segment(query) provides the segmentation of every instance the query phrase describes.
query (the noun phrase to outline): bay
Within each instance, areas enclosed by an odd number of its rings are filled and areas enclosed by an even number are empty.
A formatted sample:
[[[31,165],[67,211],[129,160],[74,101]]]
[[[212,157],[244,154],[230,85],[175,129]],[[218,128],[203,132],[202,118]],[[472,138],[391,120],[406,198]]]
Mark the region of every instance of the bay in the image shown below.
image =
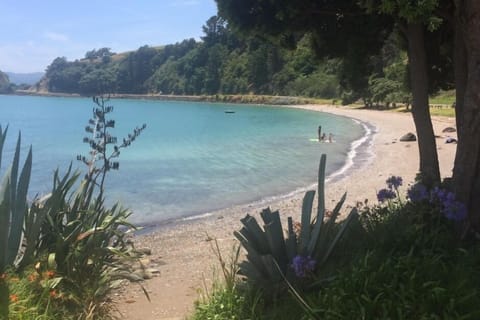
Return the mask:
[[[120,157],[120,170],[110,172],[107,177],[107,200],[110,204],[119,201],[125,206],[133,210],[132,221],[141,224],[149,224],[196,215],[238,204],[244,204],[284,196],[292,192],[299,192],[316,181],[319,158],[322,153],[327,153],[327,173],[331,176],[344,171],[346,164],[351,163],[354,148],[364,142],[367,129],[365,125],[351,119],[318,112],[283,107],[166,101],[112,99],[109,103],[115,107],[110,117],[116,121],[116,127],[110,132],[121,141],[137,126],[147,123],[147,128],[129,148],[122,150]],[[53,169],[59,168],[63,173],[71,162],[76,169],[85,171],[85,166],[76,160],[77,155],[88,155],[89,147],[81,141],[88,135],[85,131],[94,106],[90,98],[72,98],[13,96],[0,96],[0,125],[10,127],[1,170],[3,175],[7,164],[11,159],[17,132],[21,130],[23,155],[32,144],[34,164],[29,197],[49,192],[52,184]],[[333,134],[334,143],[321,143],[311,140],[317,138],[317,129],[320,124],[324,132]]]

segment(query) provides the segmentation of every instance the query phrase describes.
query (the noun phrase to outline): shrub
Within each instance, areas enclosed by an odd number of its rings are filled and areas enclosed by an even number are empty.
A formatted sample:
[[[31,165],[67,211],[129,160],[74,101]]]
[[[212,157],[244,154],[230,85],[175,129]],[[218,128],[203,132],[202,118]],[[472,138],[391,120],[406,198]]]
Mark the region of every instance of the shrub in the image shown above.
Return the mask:
[[[288,225],[287,238],[284,238],[283,230],[278,211],[273,212],[268,208],[260,212],[265,226],[262,230],[255,218],[248,215],[242,219],[243,228],[234,234],[247,252],[247,260],[240,263],[240,272],[253,286],[264,289],[266,296],[275,297],[291,285],[308,285],[307,279],[315,274],[319,277],[319,272],[326,276],[323,268],[349,224],[357,215],[355,207],[343,223],[341,228],[336,228],[335,221],[339,214],[342,205],[345,200],[346,194],[341,199],[327,220],[324,219],[326,214],[325,206],[324,189],[326,155],[322,155],[319,168],[318,185],[318,204],[317,213],[312,222],[311,214],[315,191],[307,191],[303,200],[300,230],[298,236],[295,231],[292,218],[288,217]]]
[[[309,301],[317,316],[326,319],[478,319],[480,315],[478,307],[480,300],[478,289],[478,282],[480,278],[477,266],[479,261],[478,249],[475,253],[461,250],[456,251],[421,255],[413,251],[406,253],[386,255],[372,250],[352,268],[341,272],[336,279]]]
[[[12,163],[10,167],[6,172],[0,187],[0,317],[4,318],[8,318],[9,302],[9,290],[4,273],[7,267],[20,264],[25,255],[19,254],[23,232],[25,215],[27,210],[27,195],[30,178],[32,163],[32,151],[31,146],[23,167],[19,175],[21,135],[19,134]],[[8,127],[3,131],[0,125],[0,162],[1,164],[2,153],[8,129]],[[31,247],[36,244],[32,241],[27,244]]]
[[[3,235],[8,241],[0,241],[1,253],[8,257],[8,265],[12,265],[18,249],[23,226],[25,246],[23,260],[17,259],[26,270],[12,270],[12,276],[6,274],[0,268],[0,297],[2,304],[0,318],[8,318],[8,301],[14,302],[10,306],[13,315],[23,320],[22,310],[29,310],[33,318],[62,318],[91,319],[99,317],[112,317],[109,313],[110,305],[105,303],[107,294],[120,280],[127,279],[137,281],[141,279],[131,274],[131,261],[139,256],[127,239],[128,231],[135,228],[127,220],[131,212],[116,204],[109,208],[104,205],[105,199],[104,182],[108,171],[119,168],[118,162],[113,160],[120,155],[120,149],[128,147],[146,127],[137,128],[120,144],[116,146],[116,139],[107,131],[116,124],[113,120],[106,119],[107,114],[113,111],[113,107],[105,105],[108,99],[93,98],[97,107],[93,109],[93,117],[85,130],[93,135],[83,140],[91,146],[90,158],[79,156],[80,160],[88,165],[88,172],[74,191],[81,173],[72,173],[71,166],[62,177],[56,169],[53,179],[52,192],[43,198],[36,198],[26,211],[26,193],[31,164],[31,151],[27,158],[25,167],[20,176],[17,189],[17,176],[20,139],[18,142],[13,165],[0,194],[6,194],[0,202],[0,218],[6,219],[0,224],[0,228],[9,228]],[[7,280],[35,277],[31,282],[17,281],[12,285],[12,294],[9,294]],[[0,130],[0,151],[6,134]],[[32,273],[26,277],[22,276],[28,269]],[[3,250],[8,243],[13,250]],[[10,242],[10,235],[19,239]],[[109,146],[113,144],[113,151],[109,153]],[[11,190],[18,190],[18,197]],[[11,209],[9,203],[16,204]]]
[[[314,295],[309,295],[306,300],[315,317],[332,319],[478,319],[480,312],[478,306],[480,299],[478,288],[480,281],[480,272],[477,266],[480,260],[480,249],[476,243],[466,246],[460,242],[454,231],[452,222],[457,220],[458,214],[452,220],[450,209],[461,207],[455,201],[454,196],[443,189],[435,188],[428,192],[423,186],[415,185],[408,191],[410,202],[402,203],[397,197],[387,200],[388,204],[361,209],[360,220],[366,231],[367,251],[349,267],[342,269],[334,281],[328,283]],[[386,181],[391,187],[386,190],[396,189],[396,176]]]

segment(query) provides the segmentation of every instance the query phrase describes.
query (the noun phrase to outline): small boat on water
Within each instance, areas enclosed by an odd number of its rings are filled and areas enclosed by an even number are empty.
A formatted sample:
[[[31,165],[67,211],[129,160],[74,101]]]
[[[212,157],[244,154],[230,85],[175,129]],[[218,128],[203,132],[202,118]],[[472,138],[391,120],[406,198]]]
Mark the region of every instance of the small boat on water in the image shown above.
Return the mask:
[[[231,114],[235,113],[235,111],[231,110],[225,110],[224,113]]]

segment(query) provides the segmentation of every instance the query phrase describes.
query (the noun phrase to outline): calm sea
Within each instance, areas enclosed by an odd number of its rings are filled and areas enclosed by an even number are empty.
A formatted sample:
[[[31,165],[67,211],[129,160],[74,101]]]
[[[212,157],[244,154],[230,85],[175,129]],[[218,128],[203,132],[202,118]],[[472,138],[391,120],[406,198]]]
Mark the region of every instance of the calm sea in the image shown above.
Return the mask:
[[[235,205],[260,201],[302,190],[316,181],[319,158],[322,153],[327,153],[327,171],[330,176],[345,172],[360,149],[367,144],[371,131],[366,125],[350,119],[317,112],[278,107],[208,103],[178,102],[118,99],[110,101],[114,108],[112,115],[117,124],[111,133],[121,141],[135,127],[147,123],[147,128],[131,147],[123,150],[120,157],[120,170],[111,172],[107,178],[107,200],[111,203],[118,201],[135,212],[131,219],[137,223],[154,223],[184,217],[192,216]],[[53,170],[57,168],[64,172],[70,163],[80,170],[86,169],[76,158],[78,154],[88,155],[88,146],[81,141],[87,135],[84,129],[92,113],[93,103],[89,98],[63,98],[8,96],[0,96],[0,124],[4,127],[9,124],[9,132],[1,170],[5,171],[6,164],[10,162],[17,134],[21,130],[24,156],[29,145],[33,146],[34,165],[30,190],[31,195],[46,193],[51,189]],[[317,137],[317,128],[320,124],[326,133],[334,133],[334,143],[320,143],[309,140]]]

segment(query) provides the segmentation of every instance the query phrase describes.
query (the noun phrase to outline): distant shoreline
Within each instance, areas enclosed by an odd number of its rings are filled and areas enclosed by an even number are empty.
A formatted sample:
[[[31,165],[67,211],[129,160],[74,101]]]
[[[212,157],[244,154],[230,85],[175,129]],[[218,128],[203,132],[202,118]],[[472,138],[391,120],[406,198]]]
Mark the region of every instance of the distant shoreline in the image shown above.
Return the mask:
[[[329,104],[335,104],[335,100],[324,100],[309,98],[289,96],[252,95],[226,95],[222,94],[210,95],[177,95],[155,94],[110,94],[109,96],[113,99],[126,99],[149,100],[172,101],[212,102],[228,103],[251,104],[287,105],[300,105],[326,103]],[[93,96],[91,95],[72,94],[64,93],[42,92],[24,90],[17,90],[11,95],[26,96],[62,97],[82,98],[80,97],[87,98]]]

